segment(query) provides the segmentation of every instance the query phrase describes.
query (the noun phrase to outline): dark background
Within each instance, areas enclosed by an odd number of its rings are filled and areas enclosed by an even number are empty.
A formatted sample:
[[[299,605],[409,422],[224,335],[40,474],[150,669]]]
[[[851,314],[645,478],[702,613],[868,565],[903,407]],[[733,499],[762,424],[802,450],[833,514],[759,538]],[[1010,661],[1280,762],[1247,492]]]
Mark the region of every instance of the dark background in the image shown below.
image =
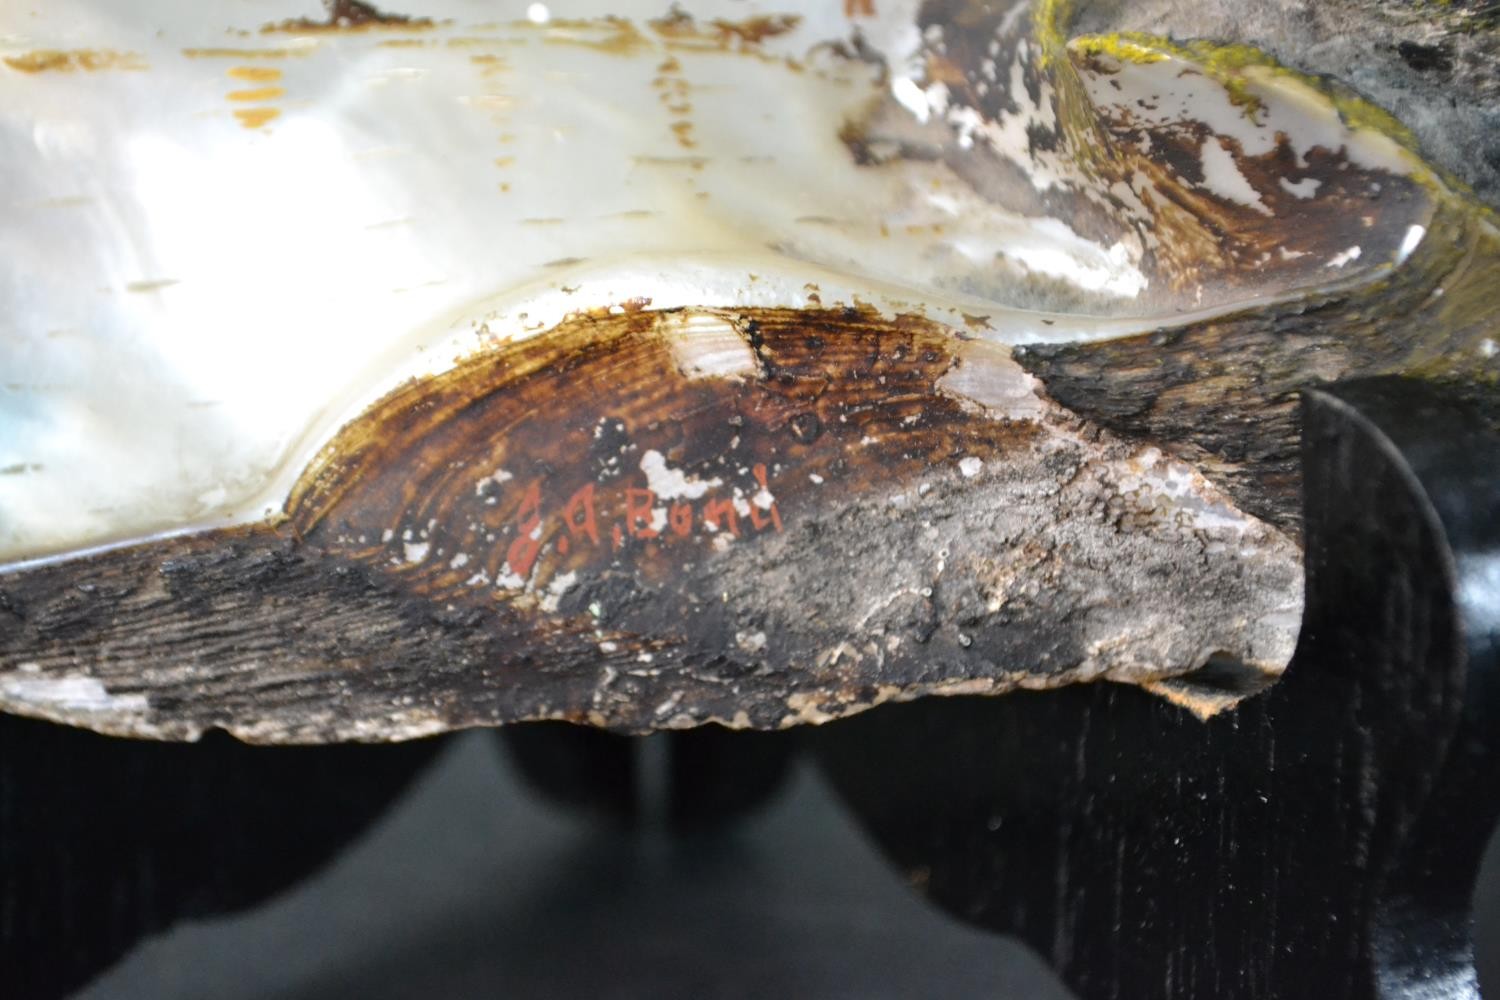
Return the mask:
[[[638,749],[644,814],[633,831],[588,819],[543,801],[524,786],[491,732],[450,737],[436,759],[382,817],[319,872],[261,905],[237,914],[184,922],[143,942],[76,997],[298,1000],[326,997],[695,997],[985,997],[1063,1000],[1071,995],[1036,955],[1017,942],[971,929],[927,906],[888,868],[812,766],[802,763],[769,806],[723,830],[685,835],[669,833],[651,799],[665,784],[665,745],[650,737]],[[1494,943],[1500,927],[1500,853],[1492,840],[1475,902],[1481,981],[1498,982]]]
[[[547,805],[523,787],[491,733],[471,733],[451,740],[434,763],[376,824],[317,875],[248,912],[179,925],[141,945],[77,996],[87,998],[307,1000],[324,997],[695,997],[1017,997],[1058,1000],[1071,996],[1038,958],[1017,942],[972,930],[928,907],[886,866],[809,765],[800,765],[772,804],[723,831],[673,836],[647,811],[637,831],[620,830]],[[649,737],[641,748],[642,787],[664,782],[664,746]]]

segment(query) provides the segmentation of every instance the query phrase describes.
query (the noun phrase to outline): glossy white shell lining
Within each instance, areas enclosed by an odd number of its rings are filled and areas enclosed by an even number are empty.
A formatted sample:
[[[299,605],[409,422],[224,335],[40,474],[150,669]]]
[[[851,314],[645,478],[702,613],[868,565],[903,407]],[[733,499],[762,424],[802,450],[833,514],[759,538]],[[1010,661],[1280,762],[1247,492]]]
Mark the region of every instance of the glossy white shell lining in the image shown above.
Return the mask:
[[[958,281],[1003,251],[1046,279],[1128,299],[1144,286],[1135,249],[1089,242],[1055,219],[1025,219],[985,202],[940,163],[861,169],[838,136],[841,125],[890,91],[877,65],[835,54],[826,44],[861,35],[893,67],[909,66],[920,45],[914,0],[881,0],[878,17],[850,19],[839,2],[807,3],[795,30],[754,45],[680,46],[645,25],[667,10],[644,0],[532,5],[516,23],[487,23],[493,8],[456,0],[404,4],[391,11],[435,19],[433,29],[259,34],[260,24],[320,13],[314,4],[64,0],[0,15],[0,54],[88,50],[129,54],[139,68],[24,73],[0,64],[0,171],[6,211],[0,242],[0,564],[173,530],[251,521],[279,509],[298,472],[337,428],[394,385],[500,340],[536,334],[572,311],[649,298],[651,308],[870,303],[888,312],[915,311],[958,326],[975,322],[996,343],[1090,339],[1136,332],[1160,321],[1056,316],[1030,311],[1023,281],[978,290]],[[786,12],[754,0],[702,0],[684,6],[702,24]],[[231,75],[240,66],[280,70],[264,87]],[[913,101],[911,79],[895,72],[896,98]]]

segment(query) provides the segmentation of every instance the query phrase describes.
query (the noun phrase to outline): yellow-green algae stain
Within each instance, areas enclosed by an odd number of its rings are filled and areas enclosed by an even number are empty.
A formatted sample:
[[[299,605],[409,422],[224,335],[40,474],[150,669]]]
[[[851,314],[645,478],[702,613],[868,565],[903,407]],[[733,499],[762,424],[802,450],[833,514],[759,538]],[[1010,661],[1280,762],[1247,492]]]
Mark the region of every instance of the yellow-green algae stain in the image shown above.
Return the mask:
[[[1373,305],[1381,301],[1398,269],[1410,281],[1424,273],[1434,286],[1420,306],[1400,319],[1401,330],[1387,330],[1392,318],[1377,323],[1374,313],[1365,318],[1386,342],[1385,372],[1439,379],[1459,379],[1492,385],[1500,383],[1500,360],[1493,346],[1500,337],[1500,307],[1493,290],[1500,287],[1500,223],[1494,210],[1476,199],[1466,183],[1424,160],[1415,134],[1394,116],[1335,79],[1292,69],[1254,46],[1198,40],[1180,41],[1139,32],[1092,34],[1069,39],[1067,33],[1073,18],[1073,0],[1038,0],[1033,10],[1033,36],[1040,50],[1035,65],[1058,91],[1058,119],[1073,141],[1080,166],[1092,174],[1091,161],[1107,154],[1108,143],[1076,142],[1090,131],[1098,136],[1098,121],[1077,72],[1086,59],[1103,56],[1121,63],[1148,65],[1175,59],[1222,86],[1230,99],[1254,121],[1263,103],[1252,90],[1279,79],[1307,88],[1327,101],[1350,131],[1372,133],[1394,143],[1409,167],[1411,179],[1426,188],[1435,201],[1428,234],[1403,268],[1385,268],[1386,277],[1358,283],[1363,286],[1348,302]]]
[[[1467,184],[1423,159],[1416,135],[1391,113],[1367,100],[1339,80],[1287,67],[1269,54],[1250,45],[1197,39],[1181,41],[1141,32],[1119,32],[1083,35],[1069,40],[1067,32],[1074,15],[1073,0],[1038,0],[1033,12],[1033,33],[1040,49],[1038,68],[1050,73],[1061,98],[1058,113],[1069,132],[1093,130],[1092,115],[1086,107],[1072,107],[1073,101],[1087,101],[1086,93],[1077,78],[1078,62],[1099,55],[1118,61],[1144,65],[1175,59],[1224,87],[1230,101],[1243,109],[1251,121],[1255,121],[1263,102],[1251,89],[1277,77],[1304,86],[1328,101],[1343,123],[1354,132],[1365,131],[1391,140],[1403,151],[1413,178],[1439,199],[1458,198],[1470,214],[1495,222],[1496,211],[1476,200]],[[1086,145],[1080,149],[1080,161],[1085,163],[1094,154]],[[1265,74],[1256,80],[1249,71],[1258,70]]]

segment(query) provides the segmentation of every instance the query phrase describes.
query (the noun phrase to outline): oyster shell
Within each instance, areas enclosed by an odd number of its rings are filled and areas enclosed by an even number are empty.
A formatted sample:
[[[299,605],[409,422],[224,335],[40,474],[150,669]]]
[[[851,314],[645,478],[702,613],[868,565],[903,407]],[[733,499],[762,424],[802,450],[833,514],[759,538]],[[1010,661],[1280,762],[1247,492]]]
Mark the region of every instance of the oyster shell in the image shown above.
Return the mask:
[[[1108,679],[1143,683],[1211,712],[1235,699],[1180,679],[1216,657],[1271,678],[1291,656],[1300,609],[1293,398],[1298,387],[1347,375],[1405,371],[1472,382],[1494,376],[1497,239],[1489,214],[1417,155],[1415,137],[1335,84],[1284,69],[1262,53],[1134,36],[1071,36],[1062,4],[897,3],[784,9],[709,0],[666,11],[600,3],[477,25],[462,4],[431,3],[393,17],[356,2],[245,26],[204,5],[151,0],[122,23],[92,3],[60,3],[8,29],[0,123],[13,223],[1,230],[9,328],[0,350],[0,708],[130,735],[187,739],[214,725],[251,740],[398,739],[463,725],[558,717],[635,730],[704,723],[772,727],[836,717],[891,698]]]

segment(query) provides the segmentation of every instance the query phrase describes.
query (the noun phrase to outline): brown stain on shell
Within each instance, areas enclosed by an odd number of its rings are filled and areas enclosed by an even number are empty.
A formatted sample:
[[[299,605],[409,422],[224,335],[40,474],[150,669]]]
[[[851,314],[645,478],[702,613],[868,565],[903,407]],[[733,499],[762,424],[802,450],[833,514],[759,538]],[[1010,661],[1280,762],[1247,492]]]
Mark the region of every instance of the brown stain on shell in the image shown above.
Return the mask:
[[[1302,163],[1284,134],[1268,153],[1248,155],[1235,138],[1216,135],[1205,124],[1176,122],[1164,127],[1145,127],[1123,109],[1100,114],[1099,125],[1113,146],[1107,176],[1120,179],[1148,177],[1157,238],[1146,263],[1168,286],[1182,290],[1204,284],[1288,289],[1331,282],[1342,275],[1329,261],[1357,246],[1365,260],[1390,260],[1410,225],[1425,224],[1432,207],[1431,193],[1418,178],[1361,166],[1340,149],[1312,148]],[[1258,198],[1261,209],[1226,198],[1202,185],[1201,158],[1207,143],[1216,143]],[[1311,197],[1299,197],[1282,184],[1313,186]]]
[[[543,43],[551,45],[581,47],[607,54],[623,56],[634,55],[652,48],[652,43],[631,20],[619,17],[607,16],[592,20],[575,21],[555,19],[536,27],[543,31]]]
[[[941,161],[985,199],[1013,212],[1061,220],[1080,236],[1106,247],[1121,242],[1142,247],[1139,269],[1148,281],[1139,295],[1115,305],[1139,314],[1172,313],[1233,301],[1256,300],[1334,284],[1396,258],[1411,225],[1427,226],[1435,201],[1425,177],[1358,162],[1342,147],[1305,149],[1305,162],[1282,134],[1265,154],[1248,154],[1238,141],[1188,117],[1155,122],[1149,101],[1113,100],[1112,80],[1123,69],[1099,54],[1073,52],[1050,64],[1039,57],[1024,28],[1006,25],[1006,8],[948,0],[926,0],[918,20],[928,39],[923,54],[928,82],[945,84],[948,105],[1010,129],[1025,128],[1025,146],[996,150],[979,131],[967,145],[945,124],[915,133],[910,113],[889,97],[871,106],[866,119],[847,122],[840,135],[858,164],[876,166],[903,159]],[[1209,152],[1255,194],[1259,206],[1229,198],[1203,175],[1206,145],[1219,146]],[[1219,91],[1224,85],[1190,66],[1161,84],[1162,89]],[[1038,192],[1027,175],[1029,168],[1051,173],[1059,159],[1070,167],[1058,183]],[[1017,66],[1023,90],[1013,93],[1009,75]],[[1020,108],[1044,105],[1045,113],[1023,114]],[[1007,264],[1024,270],[1024,255]],[[1253,118],[1253,107],[1237,112]]]
[[[284,96],[286,92],[284,88],[277,86],[266,86],[257,88],[233,91],[226,94],[228,100],[236,102],[255,102],[275,100]]]
[[[328,17],[321,21],[305,18],[296,18],[268,24],[260,29],[265,34],[282,33],[356,32],[374,30],[421,30],[435,27],[435,22],[429,18],[384,13],[371,4],[355,0],[323,0]]]
[[[671,13],[648,22],[653,31],[661,37],[679,43],[699,42],[713,48],[728,49],[736,45],[742,48],[755,48],[770,38],[778,37],[794,31],[802,22],[802,16],[795,14],[758,15],[738,20],[714,19],[702,24],[685,11],[675,7]]]
[[[314,51],[312,47],[282,48],[193,47],[181,50],[185,57],[197,59],[222,59],[245,60],[261,59],[274,60],[307,57]]]
[[[31,74],[47,72],[104,71],[110,70],[141,71],[148,68],[142,56],[136,53],[109,50],[79,49],[75,50],[39,50],[19,55],[4,57],[3,62],[12,69]]]
[[[694,480],[720,479],[748,495],[757,491],[756,464],[773,471],[779,506],[793,516],[801,499],[817,495],[806,475],[826,471],[840,489],[864,490],[877,479],[897,482],[953,455],[971,452],[993,458],[1031,430],[977,418],[937,388],[959,344],[944,328],[911,317],[889,322],[866,310],[757,310],[744,321],[721,320],[744,329],[764,376],[684,379],[668,339],[660,332],[664,314],[639,310],[616,315],[605,312],[464,364],[444,375],[399,390],[344,431],[292,493],[287,516],[305,538],[329,522],[356,516],[365,531],[397,530],[396,516],[420,522],[494,521],[494,512],[468,481],[455,482],[455,468],[472,478],[475,470],[506,469],[520,485],[540,473],[546,495],[561,504],[587,484],[645,486],[639,470],[617,465],[654,450]],[[597,455],[596,429],[618,422],[632,438],[619,455]],[[623,497],[601,506],[601,518],[626,530]],[[858,470],[837,463],[838,456],[869,438]],[[493,551],[485,565],[498,572]],[[476,454],[475,442],[490,443]]]
[[[281,115],[281,110],[273,107],[256,107],[252,108],[235,109],[234,115],[243,127],[250,129],[257,129],[265,126]]]
[[[249,82],[260,83],[272,83],[281,79],[284,71],[277,67],[245,66],[233,67],[226,71],[226,75],[233,79]]]

